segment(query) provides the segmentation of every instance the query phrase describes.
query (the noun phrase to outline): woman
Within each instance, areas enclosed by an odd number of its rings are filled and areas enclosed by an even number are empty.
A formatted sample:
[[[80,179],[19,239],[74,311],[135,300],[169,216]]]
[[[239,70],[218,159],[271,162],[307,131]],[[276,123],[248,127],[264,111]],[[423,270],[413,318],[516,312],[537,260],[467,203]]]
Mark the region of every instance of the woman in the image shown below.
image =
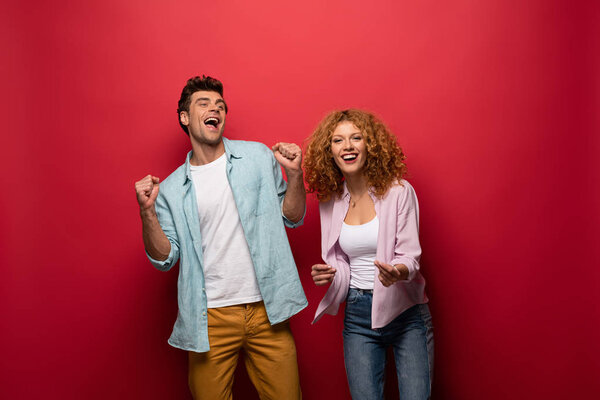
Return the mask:
[[[330,113],[320,124],[309,139],[304,164],[309,192],[316,192],[319,201],[322,239],[322,257],[327,264],[314,264],[311,273],[316,286],[332,283],[317,309],[314,322],[318,321],[325,313],[335,315],[341,302],[346,301],[343,336],[345,365],[351,394],[355,400],[383,399],[385,359],[388,346],[393,348],[399,387],[400,399],[427,399],[430,395],[433,364],[433,330],[425,292],[425,281],[419,270],[420,246],[418,236],[418,204],[414,189],[403,177],[406,172],[403,152],[385,125],[372,114],[359,110],[344,110]]]

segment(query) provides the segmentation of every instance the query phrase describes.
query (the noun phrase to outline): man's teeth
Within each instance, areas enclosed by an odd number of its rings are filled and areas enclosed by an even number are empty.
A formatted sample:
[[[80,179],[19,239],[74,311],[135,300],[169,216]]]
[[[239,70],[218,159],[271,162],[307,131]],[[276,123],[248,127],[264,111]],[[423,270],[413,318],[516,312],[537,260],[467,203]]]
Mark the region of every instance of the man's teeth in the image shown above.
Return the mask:
[[[217,118],[207,118],[204,122],[205,124],[209,124],[214,126],[218,125],[219,121]]]

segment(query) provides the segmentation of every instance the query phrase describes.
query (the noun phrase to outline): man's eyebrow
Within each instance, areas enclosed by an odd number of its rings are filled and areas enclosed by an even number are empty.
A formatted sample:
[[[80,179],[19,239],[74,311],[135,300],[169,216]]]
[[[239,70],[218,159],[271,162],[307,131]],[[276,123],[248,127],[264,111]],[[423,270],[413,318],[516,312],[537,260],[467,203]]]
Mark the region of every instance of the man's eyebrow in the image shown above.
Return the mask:
[[[195,100],[195,104],[196,103],[200,101],[206,101],[210,102],[211,100],[210,98],[206,97],[201,97],[203,98],[198,98]],[[215,101],[215,105],[216,104],[222,103],[225,104],[225,101],[223,99],[219,99]]]

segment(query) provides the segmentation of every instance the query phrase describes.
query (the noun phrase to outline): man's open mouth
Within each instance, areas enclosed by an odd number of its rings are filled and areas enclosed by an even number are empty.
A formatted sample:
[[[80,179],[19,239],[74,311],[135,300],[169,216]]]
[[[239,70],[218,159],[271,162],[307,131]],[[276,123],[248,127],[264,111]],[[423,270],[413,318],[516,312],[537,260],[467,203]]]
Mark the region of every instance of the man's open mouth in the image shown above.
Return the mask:
[[[220,122],[220,121],[218,118],[214,117],[210,117],[206,119],[205,118],[204,123],[205,125],[209,125],[215,128],[217,127]]]

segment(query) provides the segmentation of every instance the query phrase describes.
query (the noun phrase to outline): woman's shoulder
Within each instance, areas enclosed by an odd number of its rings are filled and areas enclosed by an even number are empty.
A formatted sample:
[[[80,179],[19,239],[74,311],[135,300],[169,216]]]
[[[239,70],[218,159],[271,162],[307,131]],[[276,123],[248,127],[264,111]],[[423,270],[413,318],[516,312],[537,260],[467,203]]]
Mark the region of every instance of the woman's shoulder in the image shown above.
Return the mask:
[[[382,207],[385,209],[393,209],[400,210],[406,208],[418,207],[418,200],[413,186],[407,180],[400,180],[393,184],[382,199]]]
[[[406,179],[402,179],[394,182],[388,190],[385,197],[391,196],[396,197],[406,196],[408,194],[414,194],[415,192],[414,188]]]

